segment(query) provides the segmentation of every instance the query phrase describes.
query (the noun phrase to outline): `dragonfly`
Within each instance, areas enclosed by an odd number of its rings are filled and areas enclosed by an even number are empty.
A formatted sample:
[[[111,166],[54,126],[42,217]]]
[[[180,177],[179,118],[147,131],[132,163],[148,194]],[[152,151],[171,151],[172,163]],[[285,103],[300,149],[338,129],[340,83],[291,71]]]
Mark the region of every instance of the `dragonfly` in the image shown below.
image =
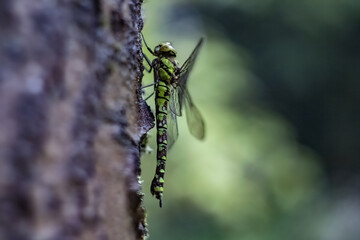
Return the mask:
[[[180,66],[176,58],[177,52],[170,42],[163,42],[158,45],[152,50],[147,44],[143,36],[141,36],[147,49],[155,58],[152,63],[144,53],[144,57],[151,69],[144,68],[150,73],[153,69],[154,77],[154,83],[144,86],[143,88],[154,86],[154,91],[146,100],[155,93],[156,122],[157,134],[157,162],[155,174],[151,184],[151,194],[159,200],[159,206],[162,207],[162,200],[164,189],[164,181],[165,167],[167,159],[167,151],[171,148],[178,137],[178,132],[177,117],[182,117],[185,109],[187,123],[190,133],[199,140],[203,140],[205,136],[205,124],[202,116],[192,99],[187,88],[187,83],[191,70],[192,70],[200,49],[204,42],[204,38],[201,38],[191,54],[184,63]]]

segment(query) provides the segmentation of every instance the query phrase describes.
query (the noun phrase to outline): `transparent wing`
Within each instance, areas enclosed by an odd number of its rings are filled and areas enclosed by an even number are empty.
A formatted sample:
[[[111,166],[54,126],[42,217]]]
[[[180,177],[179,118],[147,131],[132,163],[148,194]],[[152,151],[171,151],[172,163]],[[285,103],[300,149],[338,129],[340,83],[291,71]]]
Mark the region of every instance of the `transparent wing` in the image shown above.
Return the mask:
[[[189,75],[193,67],[199,52],[204,41],[204,38],[201,38],[193,51],[189,57],[184,63],[180,69],[180,74],[179,72],[178,78],[175,82],[175,87],[171,88],[171,92],[170,93],[171,97],[169,105],[170,105],[170,112],[176,119],[176,116],[182,116],[182,110],[185,105],[187,123],[189,128],[190,133],[195,137],[199,139],[204,139],[205,135],[205,126],[204,121],[198,109],[194,104],[188,91],[186,86]]]
[[[168,110],[167,115],[167,123],[168,127],[167,132],[168,150],[171,148],[177,139],[178,137],[178,131],[177,118],[175,113],[170,110]]]
[[[180,69],[177,80],[175,82],[175,87],[171,89],[171,96],[170,107],[171,111],[177,115],[178,116],[182,116],[182,113],[185,96],[185,92],[187,92],[186,87],[187,82],[190,73],[193,68],[195,62],[198,55],[200,49],[203,44],[205,38],[201,38],[193,51],[189,57],[184,63]]]
[[[184,63],[180,69],[180,73],[179,76],[177,83],[177,85],[181,86],[181,87],[185,88],[188,78],[190,73],[193,68],[195,62],[201,47],[203,45],[204,39],[205,38],[201,38],[198,43],[189,57]]]
[[[170,89],[170,102],[169,104],[171,112],[175,114],[177,116],[182,116],[182,107],[181,105],[182,103],[179,98],[179,92],[180,88],[175,88],[171,86]]]
[[[189,57],[184,63],[180,69],[179,73],[178,78],[175,82],[175,87],[171,88],[171,93],[170,108],[172,112],[178,116],[182,116],[183,105],[184,101],[184,94],[186,90],[186,86],[188,78],[190,73],[193,68],[195,62],[200,49],[203,44],[205,38],[201,38],[193,51]]]
[[[205,135],[205,123],[201,114],[197,107],[194,104],[187,89],[184,89],[185,102],[185,106],[187,123],[190,133],[195,137],[200,140],[204,139]]]

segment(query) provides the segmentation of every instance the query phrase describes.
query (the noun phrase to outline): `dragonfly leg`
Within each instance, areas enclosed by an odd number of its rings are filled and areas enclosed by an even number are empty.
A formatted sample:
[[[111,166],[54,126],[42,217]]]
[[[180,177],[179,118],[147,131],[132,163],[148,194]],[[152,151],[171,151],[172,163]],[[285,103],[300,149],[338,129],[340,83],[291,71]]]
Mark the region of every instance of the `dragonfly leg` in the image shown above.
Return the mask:
[[[141,87],[141,91],[142,90],[146,88],[150,87],[154,85],[154,83],[150,84],[149,84]],[[146,97],[145,101],[146,101],[153,95],[154,95],[155,92],[154,91],[147,97]],[[144,94],[144,91],[142,91],[142,94]]]
[[[145,101],[146,101],[152,96],[153,96],[155,92],[153,92],[147,97],[146,97]]]
[[[140,87],[142,88],[140,89],[146,89],[144,88],[150,87],[154,85],[154,83],[150,84]]]
[[[149,59],[146,55],[146,54],[143,53],[143,55],[146,61],[150,67],[150,69],[147,69],[145,66],[144,64],[144,66],[145,70],[150,73],[151,72],[153,67],[150,60]]]
[[[143,53],[143,55],[146,61],[150,67],[150,69],[145,68],[146,71],[150,73],[153,67],[151,62],[147,56],[147,55]],[[154,53],[149,46],[148,46],[142,33],[141,34],[142,38],[147,49],[153,56],[154,54]]]
[[[142,33],[141,32],[142,40],[143,40],[146,47],[151,54],[154,55],[154,53],[149,46],[148,46]]]
[[[151,69],[147,69],[144,65],[144,69],[149,73],[151,73],[152,69],[152,67],[149,68]]]

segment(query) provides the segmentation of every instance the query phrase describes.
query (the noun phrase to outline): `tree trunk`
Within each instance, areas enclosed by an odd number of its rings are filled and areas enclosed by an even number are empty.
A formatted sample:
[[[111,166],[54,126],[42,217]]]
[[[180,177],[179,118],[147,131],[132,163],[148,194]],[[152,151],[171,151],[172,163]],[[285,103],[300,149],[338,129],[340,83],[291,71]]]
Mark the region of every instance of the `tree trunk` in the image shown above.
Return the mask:
[[[47,1],[23,0],[2,0],[0,6],[0,239],[127,239],[142,239],[146,232],[139,179],[140,169],[139,145],[141,137],[153,126],[153,116],[149,108],[142,99],[140,89],[143,71],[140,32],[142,28],[141,9],[142,0],[72,0]]]

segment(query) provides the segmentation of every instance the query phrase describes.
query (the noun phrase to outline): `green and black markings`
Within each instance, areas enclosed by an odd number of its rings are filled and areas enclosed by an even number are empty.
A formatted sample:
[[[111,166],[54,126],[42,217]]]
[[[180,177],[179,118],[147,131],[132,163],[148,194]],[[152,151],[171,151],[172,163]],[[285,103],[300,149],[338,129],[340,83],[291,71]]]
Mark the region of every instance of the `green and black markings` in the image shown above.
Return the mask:
[[[150,66],[150,69],[145,69],[149,72],[154,71],[154,83],[143,87],[145,88],[154,85],[156,113],[157,141],[157,164],[155,174],[151,186],[151,192],[159,201],[160,208],[162,205],[162,198],[164,190],[164,178],[167,156],[167,152],[176,140],[178,135],[176,116],[182,116],[183,107],[185,107],[188,126],[191,134],[199,139],[203,139],[205,135],[205,130],[204,121],[199,111],[194,104],[186,87],[189,74],[192,69],[199,51],[204,41],[202,37],[190,56],[180,68],[176,59],[177,52],[169,42],[164,42],[155,47],[154,51],[150,49],[143,38],[145,45],[149,51],[155,58],[151,63],[145,54],[144,56],[147,62]],[[153,95],[152,93],[148,98]]]

